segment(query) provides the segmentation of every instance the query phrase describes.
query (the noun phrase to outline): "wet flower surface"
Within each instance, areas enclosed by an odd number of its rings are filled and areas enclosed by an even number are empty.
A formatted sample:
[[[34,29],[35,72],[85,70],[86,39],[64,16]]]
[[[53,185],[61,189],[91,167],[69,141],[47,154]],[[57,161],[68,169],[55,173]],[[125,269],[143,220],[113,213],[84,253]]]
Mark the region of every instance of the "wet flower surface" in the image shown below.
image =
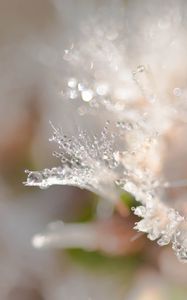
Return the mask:
[[[175,197],[178,201],[181,187],[186,186],[186,178],[180,178],[180,171],[173,182],[164,171],[167,163],[164,156],[167,151],[168,136],[172,137],[172,130],[177,126],[186,127],[185,121],[187,114],[185,102],[186,88],[184,84],[186,67],[179,58],[185,47],[184,31],[186,26],[180,5],[172,1],[171,7],[168,2],[164,5],[164,9],[153,15],[155,3],[149,3],[147,9],[151,15],[145,15],[137,3],[136,14],[133,15],[134,7],[133,2],[128,4],[123,12],[118,13],[118,17],[107,18],[107,10],[99,12],[96,16],[83,22],[80,27],[80,36],[64,52],[63,58],[70,74],[59,87],[61,101],[66,105],[71,102],[75,110],[82,118],[86,115],[91,115],[95,120],[95,125],[102,118],[106,123],[99,134],[95,134],[88,130],[79,129],[74,136],[66,135],[63,130],[52,125],[53,133],[51,140],[57,143],[59,150],[53,154],[61,160],[61,166],[41,171],[29,171],[25,185],[46,188],[54,184],[71,185],[92,191],[106,200],[110,201],[115,209],[123,191],[130,193],[141,205],[133,209],[135,215],[143,219],[137,222],[134,228],[147,234],[149,240],[156,240],[160,246],[171,244],[179,259],[183,261],[187,261],[187,242],[186,217],[180,206],[174,208],[168,201],[168,190],[177,190]],[[37,240],[37,246],[42,245],[42,241]],[[177,154],[176,160],[180,159],[180,153]],[[136,27],[136,35],[131,33]],[[43,239],[49,239],[47,234]],[[180,75],[176,78],[176,72]]]

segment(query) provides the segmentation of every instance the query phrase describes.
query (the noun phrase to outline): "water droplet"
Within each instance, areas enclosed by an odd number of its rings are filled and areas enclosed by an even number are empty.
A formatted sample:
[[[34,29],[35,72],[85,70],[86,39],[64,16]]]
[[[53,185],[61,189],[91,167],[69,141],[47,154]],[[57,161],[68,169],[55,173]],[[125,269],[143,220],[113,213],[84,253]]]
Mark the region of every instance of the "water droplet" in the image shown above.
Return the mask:
[[[132,194],[135,194],[137,190],[137,189],[136,185],[132,182],[128,181],[129,182],[125,183],[124,188],[126,191]]]
[[[70,99],[75,99],[79,96],[78,95],[76,90],[71,90],[70,89],[69,94]]]
[[[41,183],[43,179],[43,177],[41,173],[39,172],[30,172],[28,176],[27,180],[29,184],[37,183]]]
[[[67,61],[71,61],[72,59],[72,55],[70,51],[66,49],[64,52],[64,54],[63,59]]]
[[[159,231],[155,230],[157,229],[155,228],[150,231],[152,232],[149,232],[148,237],[151,241],[152,241],[156,240],[159,236]]]
[[[134,214],[140,217],[144,217],[146,213],[146,208],[144,206],[141,206],[134,208]]]
[[[78,86],[78,90],[81,91],[82,91],[86,88],[84,84],[83,83],[79,83]]]
[[[121,185],[122,181],[119,179],[118,179],[115,181],[116,185],[119,185],[117,186]]]
[[[44,245],[46,241],[46,237],[43,235],[38,235],[34,236],[32,240],[32,245],[36,248],[40,248],[44,246],[42,245]]]
[[[170,238],[168,236],[164,235],[163,235],[157,242],[159,246],[164,246],[170,243]]]
[[[49,188],[49,185],[45,183],[43,183],[39,185],[40,189],[44,190]]]
[[[137,68],[137,72],[141,72],[140,73],[145,71],[145,66],[143,65],[139,65]]]
[[[82,96],[82,100],[86,102],[90,102],[88,101],[92,100],[93,96],[93,91],[90,89],[82,91],[81,96]]]
[[[68,87],[72,88],[76,88],[77,84],[77,79],[75,78],[70,78],[68,81]]]
[[[176,97],[180,97],[182,94],[182,92],[181,88],[177,87],[175,89],[174,87],[173,93]]]
[[[116,123],[116,127],[123,129],[125,129],[129,131],[133,129],[133,125],[132,124],[128,122],[119,121]]]
[[[107,94],[109,89],[107,84],[101,84],[97,86],[96,91],[98,95],[103,96]]]

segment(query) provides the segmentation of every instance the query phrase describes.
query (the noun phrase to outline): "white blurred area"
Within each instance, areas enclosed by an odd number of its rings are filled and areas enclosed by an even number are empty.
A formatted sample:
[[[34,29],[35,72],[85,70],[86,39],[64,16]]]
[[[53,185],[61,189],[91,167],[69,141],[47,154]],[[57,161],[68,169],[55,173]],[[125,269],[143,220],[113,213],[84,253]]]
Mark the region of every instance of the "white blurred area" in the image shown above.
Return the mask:
[[[72,32],[76,33],[81,20],[97,12],[98,8],[105,4],[118,5],[119,1],[95,0],[0,0],[0,147],[0,300],[126,300],[155,300],[186,299],[185,291],[187,267],[180,264],[170,252],[164,251],[158,256],[151,252],[150,262],[139,268],[132,274],[111,273],[106,270],[93,271],[82,266],[75,265],[67,255],[53,250],[41,250],[33,249],[31,243],[33,235],[43,231],[49,223],[55,220],[71,221],[79,213],[80,207],[84,207],[88,194],[73,188],[55,187],[45,191],[32,188],[23,189],[24,170],[28,168],[42,169],[46,166],[51,166],[54,159],[51,154],[53,147],[48,141],[51,131],[49,120],[56,123],[61,122],[68,131],[73,131],[78,121],[72,105],[65,107],[58,96],[59,77],[55,75],[60,63],[60,73],[63,68],[63,52],[69,43],[69,37]],[[120,5],[126,5],[124,0]]]

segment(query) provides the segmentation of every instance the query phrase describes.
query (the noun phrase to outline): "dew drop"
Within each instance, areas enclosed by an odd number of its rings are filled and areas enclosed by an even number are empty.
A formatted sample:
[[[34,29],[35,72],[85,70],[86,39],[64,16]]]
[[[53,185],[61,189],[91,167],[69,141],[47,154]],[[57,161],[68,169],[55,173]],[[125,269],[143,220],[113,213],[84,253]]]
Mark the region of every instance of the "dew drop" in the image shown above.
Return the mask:
[[[144,217],[146,213],[146,210],[144,206],[139,206],[135,208],[134,209],[134,214],[140,217]]]
[[[141,73],[145,71],[145,69],[144,65],[139,65],[137,68],[137,72]]]
[[[64,52],[63,60],[64,59],[66,61],[71,61],[72,59],[72,55],[70,51],[66,49]]]
[[[103,96],[107,94],[108,92],[108,86],[105,84],[101,84],[97,86],[96,91],[98,95]]]
[[[174,88],[173,92],[174,96],[179,97],[182,95],[182,91],[179,87],[175,87],[177,88]]]
[[[41,183],[43,179],[42,174],[38,172],[30,172],[28,176],[27,180],[29,184],[36,183]]]
[[[49,185],[45,183],[43,183],[39,186],[40,188],[40,189],[44,190],[49,188]]]
[[[82,91],[81,96],[82,96],[82,100],[86,102],[90,102],[88,101],[92,100],[93,96],[93,91],[90,89]]]
[[[159,246],[164,246],[170,243],[170,238],[167,236],[162,236],[157,242]]]
[[[137,189],[136,185],[132,182],[129,181],[125,183],[124,188],[126,191],[130,193],[135,194]]]
[[[85,85],[83,83],[79,83],[78,85],[78,89],[79,91],[83,91],[85,89]]]
[[[68,87],[72,88],[76,88],[77,84],[77,79],[75,78],[70,78],[68,81]]]
[[[76,99],[78,95],[76,90],[71,90],[70,89],[69,94],[70,99]]]

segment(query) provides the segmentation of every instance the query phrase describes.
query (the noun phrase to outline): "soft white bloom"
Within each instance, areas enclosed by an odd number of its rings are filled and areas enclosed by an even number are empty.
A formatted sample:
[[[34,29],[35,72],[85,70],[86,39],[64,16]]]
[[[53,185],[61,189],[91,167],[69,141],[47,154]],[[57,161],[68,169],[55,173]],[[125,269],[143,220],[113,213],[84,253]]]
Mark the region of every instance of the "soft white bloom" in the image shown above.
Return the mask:
[[[185,128],[180,142],[186,134],[186,127],[187,107],[186,103],[187,89],[185,80],[187,67],[185,60],[187,26],[185,20],[187,9],[183,1],[143,1],[143,5],[137,1],[133,1],[127,5],[125,12],[117,12],[117,17],[110,19],[107,11],[101,13],[95,18],[82,24],[81,29],[82,34],[78,41],[65,50],[63,57],[67,63],[70,75],[59,88],[63,93],[64,101],[76,103],[75,108],[81,116],[87,113],[93,114],[96,124],[98,118],[110,119],[99,136],[80,130],[76,137],[67,137],[61,129],[54,128],[54,135],[52,139],[59,145],[59,153],[55,154],[60,158],[62,166],[39,172],[29,172],[26,185],[35,185],[44,188],[54,184],[65,184],[77,186],[97,193],[115,204],[119,196],[120,190],[125,190],[132,194],[142,205],[133,211],[143,219],[136,224],[135,228],[146,233],[151,240],[158,240],[158,245],[165,245],[171,242],[174,250],[179,258],[183,261],[187,260],[187,229],[186,217],[179,203],[177,210],[169,206],[170,190],[176,190],[173,196],[178,202],[181,195],[180,188],[186,185],[186,178],[179,175],[184,173],[179,169],[173,182],[167,174],[167,159],[174,149],[168,149],[168,139],[172,140],[174,128],[179,127]],[[35,239],[35,245],[40,246],[49,237],[44,235],[43,240]],[[175,154],[175,160],[180,160],[180,151]]]

